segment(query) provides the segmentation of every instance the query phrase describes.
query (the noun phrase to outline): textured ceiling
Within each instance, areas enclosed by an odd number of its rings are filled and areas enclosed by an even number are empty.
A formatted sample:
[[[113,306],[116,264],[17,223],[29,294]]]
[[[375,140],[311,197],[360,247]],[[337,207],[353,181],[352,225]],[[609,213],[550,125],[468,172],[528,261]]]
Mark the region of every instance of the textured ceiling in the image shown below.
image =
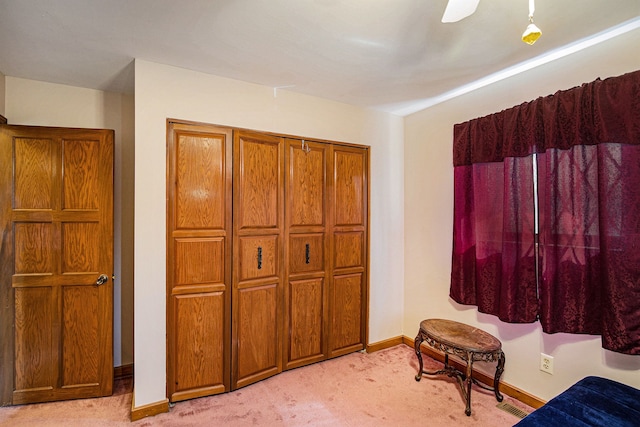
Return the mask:
[[[456,23],[444,24],[440,22],[447,0],[59,0],[0,0],[0,70],[4,75],[117,92],[133,92],[133,59],[137,58],[273,87],[285,87],[290,90],[360,106],[398,113],[400,109],[418,101],[438,96],[497,72],[624,23],[640,22],[640,0],[536,0],[535,22],[543,31],[542,37],[532,47],[519,40],[528,22],[528,0],[482,0],[475,14]]]

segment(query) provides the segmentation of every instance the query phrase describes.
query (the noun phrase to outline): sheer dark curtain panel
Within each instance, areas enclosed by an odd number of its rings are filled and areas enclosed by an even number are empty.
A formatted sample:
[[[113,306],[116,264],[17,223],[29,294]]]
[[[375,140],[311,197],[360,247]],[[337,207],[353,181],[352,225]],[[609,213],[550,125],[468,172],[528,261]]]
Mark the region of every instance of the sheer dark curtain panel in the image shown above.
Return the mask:
[[[505,322],[524,323],[539,320],[546,333],[562,332],[601,335],[604,348],[621,353],[640,354],[640,71],[593,82],[458,125],[454,126],[454,231],[450,296],[458,303],[476,305],[479,311],[497,316]],[[539,225],[539,251],[535,251],[534,200],[538,201]],[[534,194],[534,152],[536,161],[538,195]]]
[[[456,167],[454,171],[454,246],[450,295],[456,302],[478,306],[480,312],[496,315],[505,322],[522,323],[535,322],[538,309],[536,290],[532,164],[530,157],[511,157],[502,162],[476,164]]]

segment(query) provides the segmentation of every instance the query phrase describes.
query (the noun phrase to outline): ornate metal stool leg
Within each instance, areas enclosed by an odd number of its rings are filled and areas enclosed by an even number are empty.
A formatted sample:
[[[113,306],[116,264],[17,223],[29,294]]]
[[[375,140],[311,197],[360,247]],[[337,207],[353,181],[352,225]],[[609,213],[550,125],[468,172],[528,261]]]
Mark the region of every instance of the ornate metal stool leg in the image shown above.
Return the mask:
[[[473,354],[468,354],[468,357],[466,371],[466,403],[465,414],[470,417],[471,414],[471,394],[472,378],[472,374]]]
[[[494,379],[494,390],[496,398],[498,402],[503,402],[503,397],[499,390],[499,381],[502,374],[504,370],[505,361],[505,357],[504,352],[501,351],[499,356]]]
[[[419,332],[415,339],[414,343],[414,347],[417,358],[418,358],[419,366],[418,374],[414,377],[416,381],[420,381],[423,371],[423,361],[421,353],[421,345],[423,341],[423,338],[421,333]]]

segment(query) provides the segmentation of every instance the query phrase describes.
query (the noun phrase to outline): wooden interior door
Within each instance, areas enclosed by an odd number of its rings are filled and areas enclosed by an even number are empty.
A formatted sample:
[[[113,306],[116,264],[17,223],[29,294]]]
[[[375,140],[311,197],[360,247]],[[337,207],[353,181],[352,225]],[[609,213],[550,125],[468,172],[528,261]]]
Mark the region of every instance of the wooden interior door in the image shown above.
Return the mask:
[[[330,145],[290,139],[286,143],[286,220],[285,253],[287,282],[285,288],[285,353],[284,368],[288,369],[323,360],[327,357],[326,321],[328,317],[327,268],[328,239],[326,238],[328,193],[327,188],[327,171]]]
[[[169,123],[168,134],[168,175],[167,310],[167,333],[168,351],[167,364],[168,394],[171,402],[229,391],[230,383],[231,256],[232,150],[232,129],[204,125]]]
[[[331,232],[332,275],[329,288],[330,325],[329,330],[329,358],[363,349],[366,345],[368,293],[368,175],[368,150],[356,147],[334,146],[332,158]]]
[[[282,315],[284,200],[283,164],[284,151],[282,138],[268,135],[237,130],[234,134],[234,216],[232,319],[232,388],[236,389],[282,372]]]
[[[2,311],[2,350],[0,390],[3,404],[16,404],[111,395],[113,382],[113,281],[113,131],[12,126],[2,125],[0,129],[0,234],[2,238],[0,261],[2,268],[0,280]]]

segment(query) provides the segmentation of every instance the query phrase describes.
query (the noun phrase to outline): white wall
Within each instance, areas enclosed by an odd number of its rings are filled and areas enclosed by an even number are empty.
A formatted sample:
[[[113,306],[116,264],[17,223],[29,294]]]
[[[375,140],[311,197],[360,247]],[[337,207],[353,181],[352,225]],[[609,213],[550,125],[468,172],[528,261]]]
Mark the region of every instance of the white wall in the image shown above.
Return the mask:
[[[443,317],[465,322],[486,330],[501,339],[506,356],[506,369],[503,377],[504,381],[546,401],[586,375],[599,375],[615,379],[640,388],[640,358],[606,351],[601,348],[599,337],[563,334],[548,335],[542,332],[539,324],[517,325],[503,323],[495,317],[478,313],[475,307],[461,306],[449,299],[453,218],[453,184],[452,145],[453,125],[505,109],[521,103],[587,82],[640,69],[640,29],[562,59],[430,108],[405,118],[405,306],[404,327],[405,335],[414,336],[422,319],[434,317]],[[551,375],[539,371],[540,352],[554,356],[555,374]]]
[[[371,146],[371,212],[370,343],[401,335],[403,306],[403,179],[402,170],[403,120],[399,117],[303,95],[247,83],[148,62],[136,59],[135,68],[135,304],[135,407],[163,401],[166,397],[166,147],[166,118],[172,118],[367,145]]]
[[[115,142],[114,235],[115,239],[114,256],[114,273],[116,277],[114,284],[114,367],[133,363],[132,323],[133,319],[132,304],[133,288],[133,235],[132,231],[133,215],[133,171],[129,168],[123,170],[122,165],[132,166],[133,144],[133,96],[29,80],[6,76],[6,90],[5,115],[9,124],[22,125],[65,127],[102,128],[115,130]]]

